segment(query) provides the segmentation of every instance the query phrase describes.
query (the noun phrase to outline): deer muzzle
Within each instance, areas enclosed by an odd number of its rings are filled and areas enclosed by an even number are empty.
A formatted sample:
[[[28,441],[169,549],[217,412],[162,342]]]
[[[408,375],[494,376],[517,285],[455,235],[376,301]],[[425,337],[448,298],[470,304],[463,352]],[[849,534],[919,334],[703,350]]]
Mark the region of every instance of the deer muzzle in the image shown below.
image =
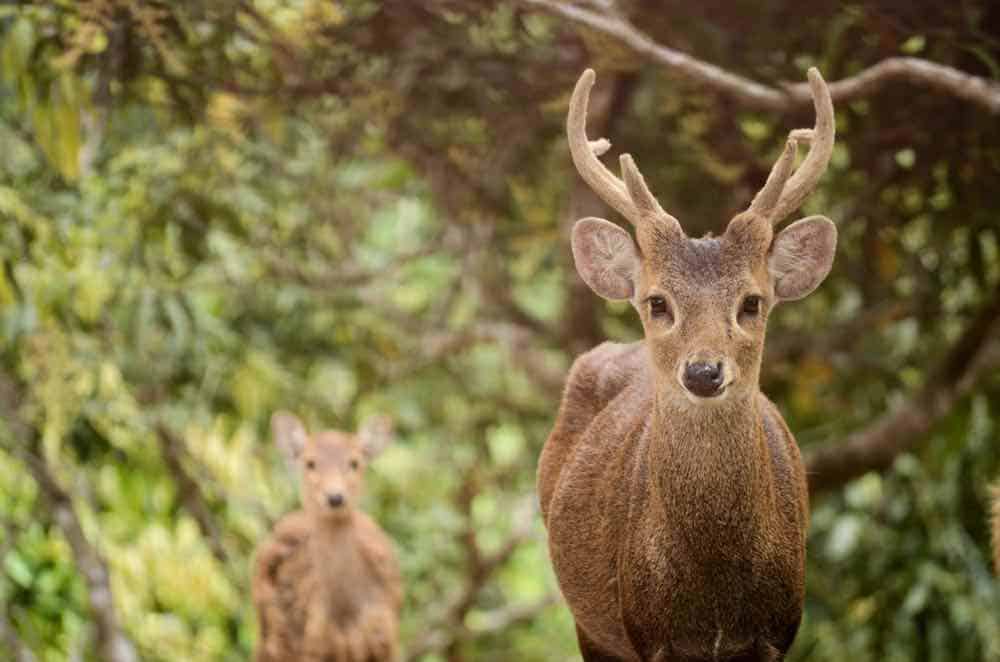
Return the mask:
[[[682,384],[689,392],[698,397],[705,398],[716,397],[724,391],[725,377],[724,364],[720,361],[696,361],[686,363],[682,378]]]

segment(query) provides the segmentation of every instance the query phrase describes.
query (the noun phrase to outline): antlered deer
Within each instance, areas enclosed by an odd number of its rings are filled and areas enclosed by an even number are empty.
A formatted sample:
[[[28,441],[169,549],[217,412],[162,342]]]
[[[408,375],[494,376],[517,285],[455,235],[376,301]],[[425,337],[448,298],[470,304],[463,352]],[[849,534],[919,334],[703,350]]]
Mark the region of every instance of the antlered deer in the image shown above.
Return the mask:
[[[732,218],[723,236],[691,239],[653,197],[629,154],[621,155],[622,180],[597,160],[609,143],[588,140],[585,128],[588,99],[596,75],[587,69],[576,85],[569,107],[567,131],[573,161],[581,176],[602,199],[635,226],[636,242],[621,228],[600,218],[582,218],[573,228],[572,247],[578,274],[602,298],[630,301],[641,317],[645,340],[631,344],[605,343],[578,358],[570,371],[555,426],[540,456],[538,488],[553,566],[575,622],[584,660],[745,661],[781,659],[795,637],[803,609],[805,544],[808,519],[807,483],[797,444],[775,406],[760,392],[758,383],[767,316],[776,303],[805,297],[828,275],[836,247],[836,226],[819,215],[800,220],[775,235],[773,227],[803,203],[827,167],[835,138],[831,96],[818,71],[808,73],[816,114],[815,129],[793,131],[764,185],[747,210]],[[792,173],[799,141],[811,143],[807,157]]]
[[[401,578],[391,542],[375,522],[355,506],[362,490],[362,473],[367,462],[387,443],[391,434],[389,422],[382,418],[367,422],[357,436],[335,431],[325,431],[309,436],[300,420],[290,413],[278,412],[272,418],[272,429],[277,445],[302,472],[302,509],[284,516],[257,550],[252,585],[259,626],[257,662],[380,662],[398,659],[397,633],[402,597]]]

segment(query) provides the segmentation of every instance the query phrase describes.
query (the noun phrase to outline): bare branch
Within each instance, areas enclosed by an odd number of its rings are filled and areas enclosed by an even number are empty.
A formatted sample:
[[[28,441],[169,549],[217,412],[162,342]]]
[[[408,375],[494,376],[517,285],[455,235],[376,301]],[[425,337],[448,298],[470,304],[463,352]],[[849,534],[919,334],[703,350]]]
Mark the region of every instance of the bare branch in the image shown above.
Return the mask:
[[[102,658],[108,662],[137,662],[138,658],[134,645],[121,628],[115,609],[107,565],[101,554],[87,539],[73,506],[71,497],[57,481],[44,457],[39,454],[25,453],[23,459],[39,487],[40,495],[69,544],[78,568],[87,584],[90,609],[96,628],[96,644]]]
[[[559,596],[551,593],[532,603],[510,605],[482,614],[483,623],[474,627],[463,626],[452,629],[439,629],[431,630],[409,650],[406,658],[407,662],[415,662],[424,656],[443,651],[458,643],[503,632],[518,625],[530,622],[536,618],[540,612],[559,602]]]
[[[460,540],[466,551],[467,568],[465,584],[449,602],[439,619],[440,626],[429,630],[410,647],[406,660],[413,662],[428,654],[453,649],[464,642],[482,636],[499,632],[529,619],[555,601],[555,596],[549,595],[537,603],[526,605],[511,605],[487,614],[484,625],[473,629],[465,623],[468,613],[474,606],[481,590],[500,567],[504,565],[523,542],[531,535],[534,524],[534,498],[529,497],[515,515],[514,528],[505,541],[492,554],[484,554],[477,539],[471,513],[472,501],[479,488],[475,475],[469,474],[456,495],[456,506],[466,519],[466,528],[460,533]]]
[[[335,269],[330,269],[317,272],[306,268],[303,264],[288,259],[276,253],[265,252],[261,254],[273,274],[280,278],[293,280],[304,286],[321,291],[330,291],[361,286],[380,279],[385,279],[416,260],[439,253],[441,249],[441,242],[437,239],[424,242],[419,248],[395,256],[389,263],[378,269],[365,268],[355,265],[341,266]]]
[[[959,400],[972,391],[980,377],[1000,364],[1000,348],[991,340],[1000,321],[1000,286],[994,291],[992,300],[983,308],[937,367],[929,373],[923,389],[894,410],[884,414],[867,427],[849,436],[844,443],[825,445],[807,454],[805,459],[811,493],[815,494],[835,488],[869,471],[883,471],[890,467],[897,456],[918,446],[937,422],[947,415]]]
[[[525,3],[615,38],[643,57],[662,66],[682,78],[707,86],[725,94],[744,106],[779,112],[806,105],[810,101],[809,88],[806,83],[785,85],[782,89],[761,84],[658,43],[624,19],[553,0],[520,0]],[[831,96],[835,102],[846,102],[871,95],[891,81],[899,80],[926,87],[973,103],[993,114],[1000,113],[1000,84],[947,66],[912,57],[890,57],[848,78],[829,84]]]
[[[162,421],[155,425],[155,430],[164,462],[176,485],[181,505],[196,522],[216,559],[224,564],[228,563],[229,556],[223,543],[221,534],[213,516],[206,497],[199,484],[184,466],[184,459],[188,454],[184,441]]]
[[[541,390],[550,395],[555,396],[562,392],[566,373],[561,369],[551,365],[539,347],[541,336],[519,325],[485,321],[460,331],[439,333],[428,332],[424,338],[422,355],[419,360],[419,365],[429,365],[480,343],[489,343],[496,344],[506,349],[510,361],[525,373]],[[407,370],[413,370],[411,365]]]
[[[6,614],[6,610],[0,612],[0,640],[12,654],[12,659],[16,662],[35,662],[36,658],[32,652],[22,640],[18,636],[16,631],[13,626],[9,621]]]
[[[482,615],[483,624],[469,629],[471,637],[479,637],[504,631],[517,625],[530,622],[541,612],[559,601],[559,597],[551,593],[534,603],[514,605],[509,605],[503,608],[488,612]]]
[[[859,335],[881,328],[890,323],[899,321],[913,314],[914,308],[911,302],[890,301],[864,310],[843,321],[826,324],[822,329],[811,330],[807,333],[786,333],[773,340],[769,339],[765,349],[766,360],[762,368],[762,380],[767,381],[775,378],[806,356],[823,356],[828,357],[834,354],[847,352],[856,346]]]
[[[86,584],[91,613],[96,629],[97,649],[104,662],[138,662],[135,646],[122,629],[116,613],[106,561],[85,535],[69,494],[57,481],[44,455],[38,452],[39,441],[36,431],[22,418],[20,410],[21,394],[14,378],[0,372],[0,416],[6,423],[8,431],[13,438],[15,454],[23,461],[38,486],[40,499],[68,542],[78,569]]]

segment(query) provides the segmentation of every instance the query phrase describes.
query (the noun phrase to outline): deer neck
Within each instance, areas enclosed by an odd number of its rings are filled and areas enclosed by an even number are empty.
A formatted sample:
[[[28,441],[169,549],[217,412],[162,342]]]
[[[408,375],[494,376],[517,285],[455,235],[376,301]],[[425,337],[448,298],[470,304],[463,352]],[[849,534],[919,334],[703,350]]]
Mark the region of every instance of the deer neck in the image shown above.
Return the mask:
[[[759,539],[773,514],[773,488],[769,454],[757,390],[740,397],[729,397],[723,402],[697,406],[685,401],[679,402],[676,392],[665,398],[658,393],[648,449],[651,501],[666,510],[667,520],[676,524],[678,534],[688,538],[687,542],[707,550],[716,547],[705,545],[707,536],[726,542],[720,548],[739,553],[741,546],[752,545]]]
[[[357,614],[363,596],[360,587],[365,581],[365,569],[356,527],[353,522],[354,514],[344,521],[324,522],[318,525],[310,539],[313,572],[316,580],[315,606],[326,610],[338,620],[346,620]]]

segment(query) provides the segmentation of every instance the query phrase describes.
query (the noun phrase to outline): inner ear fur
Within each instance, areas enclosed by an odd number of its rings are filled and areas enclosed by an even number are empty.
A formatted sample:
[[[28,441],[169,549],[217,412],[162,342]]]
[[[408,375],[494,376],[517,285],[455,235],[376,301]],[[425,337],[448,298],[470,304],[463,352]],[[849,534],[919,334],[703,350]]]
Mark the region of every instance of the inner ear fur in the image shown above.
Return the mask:
[[[836,248],[837,230],[833,222],[822,216],[811,216],[795,222],[784,229],[774,238],[770,250],[768,263],[776,298],[787,301],[800,299],[812,292],[827,276],[832,266]]]
[[[271,416],[271,429],[276,444],[289,463],[294,464],[299,460],[308,440],[308,435],[304,425],[298,417],[286,411],[278,411]]]
[[[624,300],[633,298],[640,267],[640,257],[633,238],[622,228],[603,219],[588,217],[577,221],[572,232],[572,250],[577,271],[590,288],[601,297],[612,300]]]
[[[361,450],[366,459],[370,461],[376,457],[392,443],[395,437],[393,418],[383,415],[368,418],[361,426],[357,435]]]

